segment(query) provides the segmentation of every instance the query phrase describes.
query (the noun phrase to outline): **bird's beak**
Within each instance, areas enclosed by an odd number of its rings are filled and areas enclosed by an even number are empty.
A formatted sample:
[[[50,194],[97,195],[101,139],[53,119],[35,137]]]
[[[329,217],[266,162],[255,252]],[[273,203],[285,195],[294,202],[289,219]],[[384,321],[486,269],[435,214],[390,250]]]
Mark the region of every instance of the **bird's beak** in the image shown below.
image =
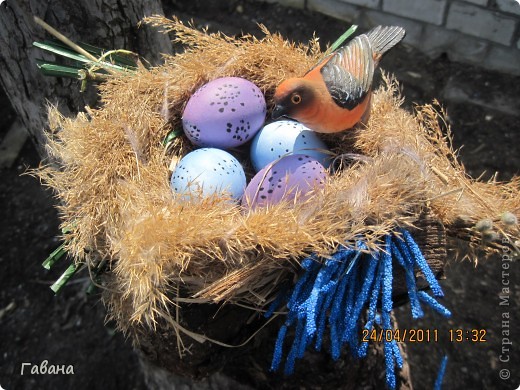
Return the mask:
[[[277,119],[286,114],[286,109],[283,105],[277,104],[279,105],[276,105],[272,112],[272,119]]]

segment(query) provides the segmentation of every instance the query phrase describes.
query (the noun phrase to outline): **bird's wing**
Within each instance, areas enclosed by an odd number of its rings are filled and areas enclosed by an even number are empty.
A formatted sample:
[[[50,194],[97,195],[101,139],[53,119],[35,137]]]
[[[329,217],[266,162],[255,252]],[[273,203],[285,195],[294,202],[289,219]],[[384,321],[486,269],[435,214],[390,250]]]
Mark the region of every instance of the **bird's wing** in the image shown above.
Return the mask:
[[[402,27],[396,26],[388,26],[386,27],[378,26],[366,34],[369,40],[374,56],[376,63],[382,56],[385,53],[393,47],[403,39],[405,35],[405,31]]]
[[[322,66],[320,70],[324,81],[328,90],[336,104],[343,108],[352,109],[362,101],[371,88],[375,66],[370,42],[367,36],[363,34],[355,38],[346,46],[335,52],[327,63]]]

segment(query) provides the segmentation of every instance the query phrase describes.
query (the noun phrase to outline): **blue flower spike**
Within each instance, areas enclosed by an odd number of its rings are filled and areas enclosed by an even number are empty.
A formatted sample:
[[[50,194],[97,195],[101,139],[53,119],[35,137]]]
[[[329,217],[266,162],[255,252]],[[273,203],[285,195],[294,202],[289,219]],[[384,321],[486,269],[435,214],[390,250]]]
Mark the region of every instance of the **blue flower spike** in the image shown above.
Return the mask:
[[[288,312],[285,322],[280,329],[275,344],[271,370],[278,370],[283,359],[283,348],[289,327],[295,328],[294,337],[285,361],[284,373],[288,375],[292,374],[297,360],[303,358],[305,352],[312,344],[317,351],[321,350],[325,334],[328,328],[330,344],[330,353],[333,359],[338,359],[346,343],[352,355],[362,358],[367,355],[368,343],[360,340],[360,327],[370,332],[376,326],[381,327],[383,332],[395,329],[392,319],[394,267],[401,267],[405,273],[412,318],[421,318],[424,314],[421,303],[446,317],[451,315],[450,311],[436,300],[444,295],[441,288],[416,242],[407,230],[399,228],[396,234],[386,234],[381,250],[368,251],[366,243],[359,239],[354,248],[342,246],[329,258],[323,259],[313,254],[301,262],[302,272],[292,290],[288,292],[286,288],[282,288],[279,296],[273,301],[266,314],[267,318],[285,302]],[[386,370],[386,383],[391,390],[396,388],[395,368],[402,369],[403,359],[396,341],[383,338]],[[416,268],[422,272],[431,289],[433,297],[423,291],[418,291],[415,276]],[[447,358],[442,361],[435,389],[440,388]],[[366,312],[366,322],[361,322]]]
[[[434,390],[441,390],[442,386],[442,381],[443,381],[447,365],[448,357],[449,356],[445,355],[442,360],[441,363],[436,380],[434,384]]]

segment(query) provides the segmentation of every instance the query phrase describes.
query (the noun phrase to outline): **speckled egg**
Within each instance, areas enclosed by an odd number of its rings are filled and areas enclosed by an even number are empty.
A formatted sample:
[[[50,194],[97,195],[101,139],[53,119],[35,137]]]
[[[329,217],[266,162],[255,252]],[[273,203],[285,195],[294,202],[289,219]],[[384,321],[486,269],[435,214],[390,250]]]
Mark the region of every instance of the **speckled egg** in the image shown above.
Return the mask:
[[[251,208],[265,206],[271,204],[275,204],[283,200],[292,201],[297,195],[299,200],[304,200],[309,192],[316,188],[323,188],[327,177],[326,171],[322,164],[308,155],[296,154],[284,157],[276,162],[265,167],[256,174],[246,188],[242,200],[242,204]]]
[[[316,132],[312,131],[304,125],[298,122],[290,120],[280,120],[269,124],[265,126],[256,134],[251,145],[250,156],[255,170],[258,171],[269,164],[285,155],[292,154],[305,154],[314,158],[327,168],[330,164],[330,155],[323,151],[328,150],[325,144],[319,137]]]
[[[217,194],[223,196],[227,194],[233,198],[238,199],[242,196],[246,185],[246,179],[244,171],[238,160],[233,156],[227,152],[219,149],[211,148],[202,148],[193,151],[184,156],[178,163],[173,172],[170,183],[172,190],[176,193],[184,195],[183,199],[188,200],[194,197],[206,197],[213,194]]]
[[[199,146],[222,148],[232,148],[243,144],[252,139],[264,122],[266,114],[266,102],[263,94],[257,86],[248,80],[237,77],[224,77],[213,80],[199,88],[189,99],[182,116],[182,122],[185,133],[192,143]]]

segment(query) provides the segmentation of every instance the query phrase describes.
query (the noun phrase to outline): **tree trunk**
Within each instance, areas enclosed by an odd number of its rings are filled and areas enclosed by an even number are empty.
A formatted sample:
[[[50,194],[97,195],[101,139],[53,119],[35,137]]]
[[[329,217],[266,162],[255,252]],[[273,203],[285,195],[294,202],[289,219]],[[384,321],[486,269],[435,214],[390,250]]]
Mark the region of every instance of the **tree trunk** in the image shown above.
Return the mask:
[[[170,328],[159,327],[154,334],[142,334],[141,339],[142,343],[139,355],[145,378],[145,382],[150,390],[183,389],[187,390],[234,389],[240,390],[263,389],[296,390],[303,389],[325,389],[358,390],[386,389],[386,369],[383,343],[370,343],[366,358],[360,359],[353,357],[347,347],[343,347],[341,357],[335,362],[331,357],[327,346],[320,353],[309,348],[302,359],[297,360],[294,373],[289,376],[269,371],[278,329],[284,322],[285,318],[279,318],[257,333],[254,339],[241,348],[227,348],[209,343],[199,344],[187,338],[183,339],[190,352],[185,358],[180,359],[174,341],[176,333]],[[199,310],[219,314],[205,315],[206,323],[200,328],[207,336],[235,344],[240,344],[243,340],[264,322],[258,318],[247,325],[247,317],[252,318],[250,310],[225,306],[221,308],[216,305],[195,305],[203,307],[194,309],[189,313],[192,318]],[[402,369],[396,368],[396,390],[413,390],[405,344],[399,344],[404,363]],[[200,322],[191,318],[182,325],[189,326]],[[392,315],[395,328],[398,328],[396,318]],[[324,345],[330,341],[326,335]],[[289,330],[289,334],[293,337],[293,330]]]
[[[37,68],[35,58],[52,59],[52,56],[33,46],[33,42],[48,39],[49,35],[39,26],[34,23],[33,16],[37,16],[56,28],[63,34],[75,42],[84,42],[105,49],[126,49],[138,53],[152,64],[159,63],[162,53],[171,53],[172,47],[169,37],[155,31],[147,26],[137,27],[138,22],[145,16],[163,13],[160,0],[131,0],[122,2],[118,0],[70,1],[9,0],[0,5],[0,82],[20,120],[27,130],[38,147],[42,152],[43,142],[43,130],[46,124],[46,102],[57,105],[64,115],[74,114],[83,109],[85,105],[96,105],[96,94],[93,88],[81,94],[79,82],[72,79],[43,76]]]
[[[106,49],[126,49],[137,53],[152,64],[158,64],[162,53],[172,53],[172,46],[168,37],[145,26],[138,28],[137,24],[145,15],[162,14],[162,6],[159,0],[129,0],[124,2],[116,0],[72,1],[8,0],[0,5],[0,82],[18,116],[42,154],[44,143],[43,131],[46,126],[46,106],[47,102],[58,106],[63,115],[72,115],[83,109],[85,105],[95,106],[97,95],[93,88],[81,94],[79,81],[63,78],[47,77],[41,74],[36,66],[36,58],[54,60],[51,56],[31,44],[35,41],[41,41],[49,37],[45,31],[34,22],[33,16],[38,16],[75,42],[84,42]],[[276,329],[272,327],[260,336],[248,348],[240,351],[215,348],[212,359],[227,362],[223,368],[214,367],[220,372],[206,372],[207,378],[200,382],[193,382],[186,373],[175,373],[159,362],[170,360],[172,351],[165,346],[175,343],[175,332],[164,328],[163,333],[149,334],[152,341],[166,334],[169,338],[159,345],[151,345],[150,351],[144,346],[140,354],[149,388],[159,389],[174,388],[175,384],[183,388],[238,388],[237,381],[244,383],[244,389],[249,386],[262,387],[297,388],[313,382],[317,386],[328,387],[332,384],[345,388],[384,388],[384,361],[381,348],[376,346],[365,360],[359,361],[345,357],[338,362],[332,362],[326,353],[310,353],[300,369],[291,377],[285,378],[277,374],[267,372]],[[411,388],[408,369],[399,372],[401,390]],[[229,327],[246,325],[229,323]]]

